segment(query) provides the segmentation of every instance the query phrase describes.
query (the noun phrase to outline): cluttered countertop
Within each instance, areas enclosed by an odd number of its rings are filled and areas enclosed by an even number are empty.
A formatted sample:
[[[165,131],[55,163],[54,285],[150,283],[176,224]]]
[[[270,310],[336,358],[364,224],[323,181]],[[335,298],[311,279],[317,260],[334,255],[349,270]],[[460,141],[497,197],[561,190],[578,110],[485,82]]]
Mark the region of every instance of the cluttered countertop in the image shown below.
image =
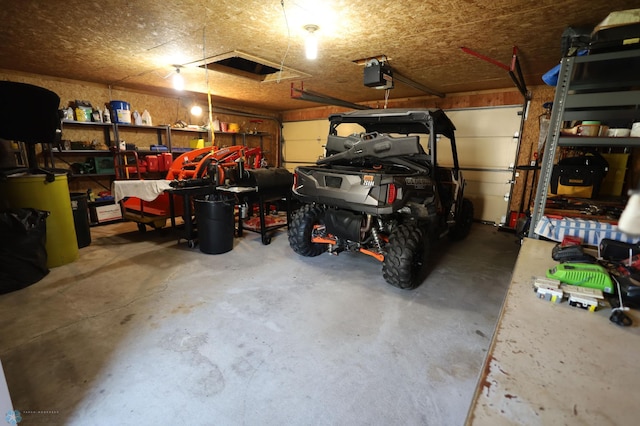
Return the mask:
[[[637,357],[640,352],[640,311],[633,309],[623,312],[633,324],[627,326],[619,325],[609,320],[614,310],[601,302],[595,311],[570,305],[565,298],[560,304],[550,297],[541,297],[534,289],[534,277],[546,277],[546,272],[559,264],[551,257],[555,242],[524,238],[519,255],[485,363],[467,419],[467,424],[488,425],[511,424],[563,424],[568,425],[637,424],[637,400],[632,396],[640,394]]]

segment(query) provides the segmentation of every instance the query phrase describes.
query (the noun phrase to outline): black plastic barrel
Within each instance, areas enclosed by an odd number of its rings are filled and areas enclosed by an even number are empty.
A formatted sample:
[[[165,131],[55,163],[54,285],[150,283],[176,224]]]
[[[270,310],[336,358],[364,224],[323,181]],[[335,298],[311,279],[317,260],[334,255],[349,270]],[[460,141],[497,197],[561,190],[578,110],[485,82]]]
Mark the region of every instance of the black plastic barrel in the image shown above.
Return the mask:
[[[235,226],[234,215],[234,204],[232,200],[195,200],[195,210],[199,244],[199,248],[203,253],[212,254],[220,254],[230,251],[233,247]]]
[[[87,195],[84,193],[70,193],[71,204],[72,208],[74,224],[76,233],[78,248],[82,248],[90,245],[91,239],[88,205]]]

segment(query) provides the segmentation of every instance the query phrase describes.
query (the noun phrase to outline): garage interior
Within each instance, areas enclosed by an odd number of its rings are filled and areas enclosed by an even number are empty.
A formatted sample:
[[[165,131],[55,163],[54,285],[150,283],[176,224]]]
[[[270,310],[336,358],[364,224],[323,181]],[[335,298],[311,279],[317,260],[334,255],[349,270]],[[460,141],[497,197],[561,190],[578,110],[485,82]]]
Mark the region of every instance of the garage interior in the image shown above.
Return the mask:
[[[38,147],[39,166],[69,169],[63,192],[85,196],[90,241],[32,285],[0,295],[0,359],[4,380],[0,380],[0,408],[12,424],[271,424],[634,424],[631,394],[638,391],[633,355],[640,347],[640,316],[635,308],[624,312],[633,325],[623,328],[610,322],[611,305],[591,312],[537,300],[531,279],[557,264],[551,257],[554,240],[524,221],[556,199],[546,190],[544,154],[553,140],[542,137],[542,118],[559,123],[559,88],[545,84],[542,77],[562,61],[566,41],[583,42],[611,13],[638,8],[635,1],[498,1],[289,1],[73,2],[13,2],[2,7],[0,80],[42,87],[59,95],[61,112],[72,111],[61,123],[60,144],[50,157]],[[250,229],[232,239],[232,250],[214,255],[199,250],[198,242],[182,232],[185,218],[136,223],[113,198],[113,182],[120,180],[117,161],[120,144],[137,156],[169,152],[173,159],[202,147],[258,149],[268,167],[290,170],[313,163],[324,154],[330,114],[363,109],[444,109],[456,126],[461,168],[467,180],[466,193],[475,206],[474,223],[466,240],[439,240],[421,284],[411,291],[388,286],[375,259],[354,253],[300,257],[290,248],[286,227],[275,228],[268,239]],[[554,215],[613,223],[601,210],[622,211],[640,176],[640,157],[631,137],[614,144],[595,144],[607,158],[625,158],[621,176],[606,200],[552,205]],[[0,168],[25,166],[25,146],[6,140],[0,152]],[[364,85],[365,68],[382,64],[392,69],[393,85]],[[130,122],[95,123],[114,102],[126,104],[132,115]],[[638,51],[638,22],[633,20],[631,36],[624,52]],[[162,179],[166,171],[130,172],[138,180]],[[79,120],[74,114],[85,102],[98,115]],[[309,38],[317,41],[317,58],[308,59],[304,50]],[[134,114],[150,113],[153,126],[136,125]],[[628,116],[639,122],[637,95]],[[68,247],[50,241],[57,249],[48,256],[60,256]],[[19,208],[8,198],[0,200],[2,209]],[[597,360],[616,358],[611,372]],[[594,379],[603,390],[599,398],[592,394]],[[625,91],[637,94],[637,77]],[[108,163],[106,171],[96,170],[100,158]],[[174,87],[175,76],[182,77],[183,88]],[[629,72],[638,75],[638,60]]]

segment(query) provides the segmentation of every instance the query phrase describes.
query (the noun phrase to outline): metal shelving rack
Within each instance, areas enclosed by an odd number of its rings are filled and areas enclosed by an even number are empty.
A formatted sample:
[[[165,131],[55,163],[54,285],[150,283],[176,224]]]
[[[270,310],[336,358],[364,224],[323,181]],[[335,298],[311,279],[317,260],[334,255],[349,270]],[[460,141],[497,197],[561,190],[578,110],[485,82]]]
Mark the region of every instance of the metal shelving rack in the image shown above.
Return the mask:
[[[124,134],[128,131],[134,131],[136,132],[145,131],[156,132],[157,145],[164,145],[168,147],[169,153],[171,150],[170,127],[166,125],[156,126],[148,126],[128,124],[118,123],[114,123],[114,132],[116,144],[122,139],[121,132]]]
[[[606,146],[640,147],[640,137],[581,137],[560,135],[564,122],[582,120],[597,120],[603,122],[629,122],[640,121],[640,49],[634,49],[572,57],[567,57],[562,59],[551,117],[548,140],[545,147],[528,236],[536,239],[535,226],[544,214],[556,151],[558,147]]]

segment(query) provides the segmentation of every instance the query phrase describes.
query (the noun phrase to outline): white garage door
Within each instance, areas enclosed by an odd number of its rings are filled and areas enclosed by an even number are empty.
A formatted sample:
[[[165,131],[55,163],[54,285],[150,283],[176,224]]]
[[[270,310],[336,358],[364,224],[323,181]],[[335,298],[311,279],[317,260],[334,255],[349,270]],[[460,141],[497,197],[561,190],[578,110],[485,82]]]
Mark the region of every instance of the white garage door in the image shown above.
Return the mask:
[[[475,219],[500,224],[505,223],[509,202],[514,163],[518,144],[518,135],[520,127],[522,106],[481,108],[445,111],[456,127],[456,135],[459,163],[467,183],[465,194],[474,203]],[[451,159],[446,159],[439,155],[441,163],[451,164]]]
[[[318,158],[324,155],[324,148],[329,130],[329,121],[325,118],[324,120],[304,121],[283,123],[283,144],[282,149],[283,167],[293,172],[296,166],[314,164]]]
[[[319,120],[283,123],[283,167],[293,172],[296,166],[314,164],[320,157],[324,156],[324,149],[329,131],[329,120]],[[339,126],[337,130],[339,136],[347,136],[353,133],[357,133],[362,132],[362,127],[352,124],[346,123]]]
[[[459,162],[467,183],[465,196],[471,199],[474,205],[475,219],[502,224],[505,223],[511,186],[512,173],[517,147],[521,106],[498,107],[452,110],[445,111],[455,125]],[[329,121],[323,120],[283,123],[283,166],[292,171],[299,165],[314,164],[316,160],[324,154],[324,147],[329,129]],[[440,165],[452,165],[450,149],[441,149],[438,153]],[[350,130],[343,125],[339,127],[340,134],[348,135]],[[444,147],[449,145],[443,141],[439,145]]]

